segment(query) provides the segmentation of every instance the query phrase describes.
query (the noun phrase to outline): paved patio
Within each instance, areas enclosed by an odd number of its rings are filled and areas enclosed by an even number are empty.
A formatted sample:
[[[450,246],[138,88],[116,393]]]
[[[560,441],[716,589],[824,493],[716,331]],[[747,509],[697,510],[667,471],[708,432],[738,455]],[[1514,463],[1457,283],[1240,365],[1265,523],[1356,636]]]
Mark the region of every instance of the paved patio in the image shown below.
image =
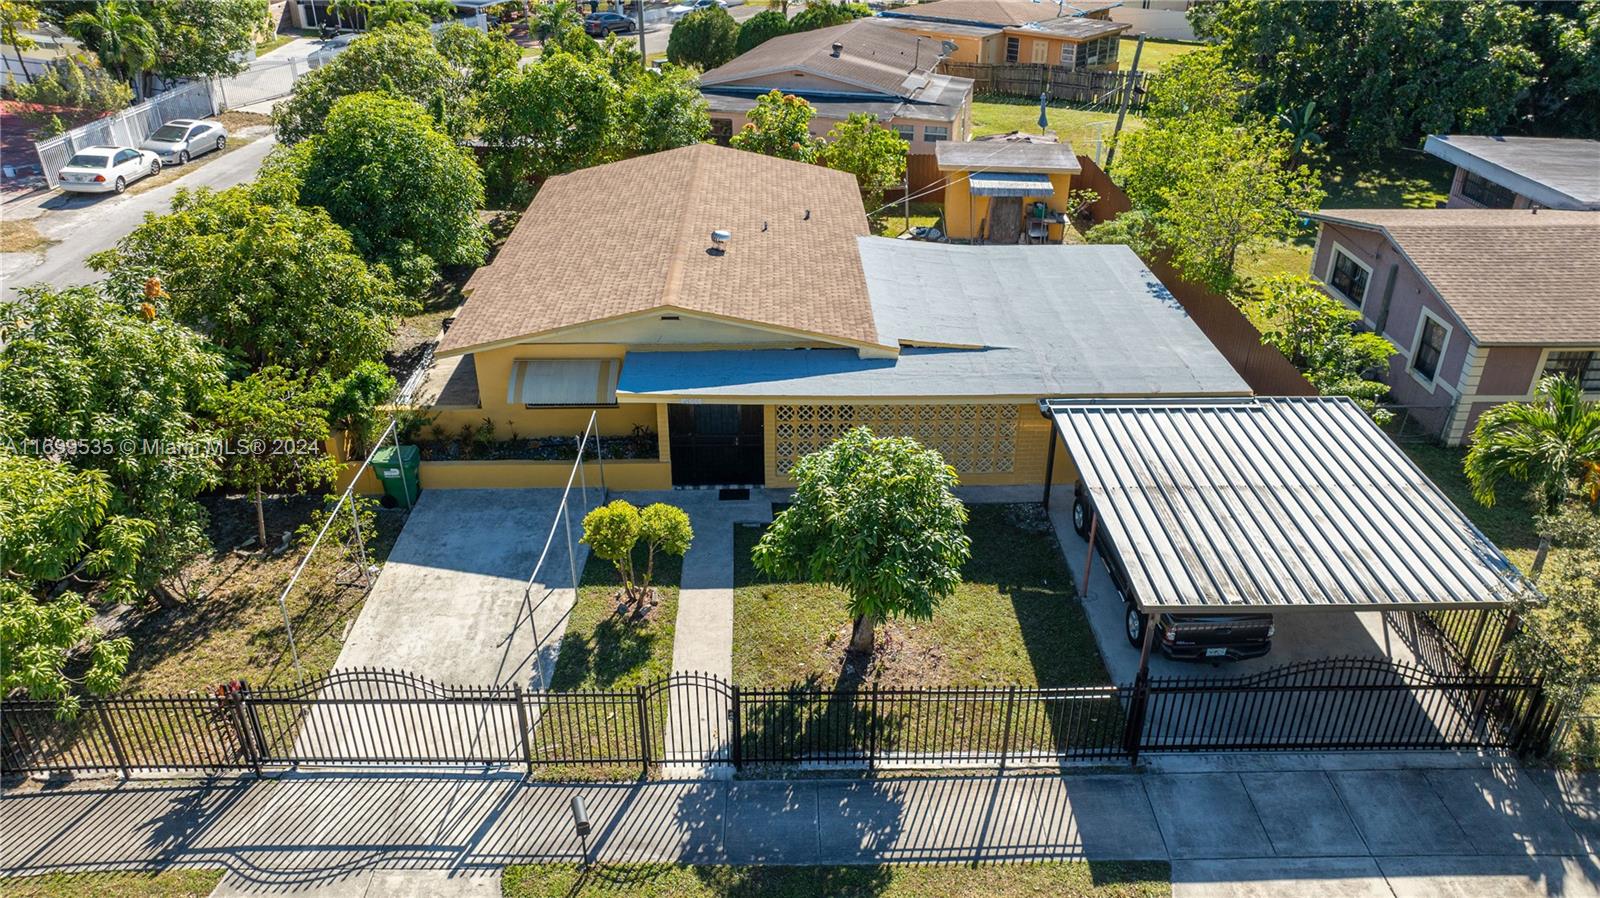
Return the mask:
[[[753,864],[988,862],[1051,859],[1172,860],[1176,898],[1258,895],[1326,895],[1413,894],[1600,896],[1600,776],[1531,771],[1446,755],[1373,755],[1330,763],[1313,756],[1277,759],[1273,769],[1245,773],[1188,757],[1189,772],[764,781],[664,781],[589,785],[529,783],[512,774],[296,774],[274,779],[90,784],[10,793],[0,805],[0,868],[10,873],[181,865],[226,867],[223,894],[361,894],[382,881],[386,892],[471,894],[488,886],[505,864],[578,858],[568,812],[569,798],[582,794],[596,828],[590,845],[599,860]]]

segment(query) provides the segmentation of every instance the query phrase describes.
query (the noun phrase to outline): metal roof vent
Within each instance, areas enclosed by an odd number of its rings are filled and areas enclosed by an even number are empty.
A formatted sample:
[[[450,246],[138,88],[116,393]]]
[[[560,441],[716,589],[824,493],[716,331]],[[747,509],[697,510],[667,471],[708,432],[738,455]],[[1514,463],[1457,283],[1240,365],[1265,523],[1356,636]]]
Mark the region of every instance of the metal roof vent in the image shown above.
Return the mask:
[[[724,229],[717,229],[712,231],[711,238],[713,244],[712,248],[713,252],[720,254],[726,251],[726,247],[731,239],[731,231]]]
[[[844,44],[842,42],[833,42],[831,48],[831,56],[838,59],[842,54]]]

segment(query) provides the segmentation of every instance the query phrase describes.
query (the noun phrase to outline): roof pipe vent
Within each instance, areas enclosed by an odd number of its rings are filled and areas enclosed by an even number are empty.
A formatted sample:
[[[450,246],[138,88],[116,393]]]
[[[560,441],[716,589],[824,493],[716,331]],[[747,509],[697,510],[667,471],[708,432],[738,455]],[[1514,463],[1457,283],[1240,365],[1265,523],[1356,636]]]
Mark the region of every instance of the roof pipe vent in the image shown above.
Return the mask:
[[[843,48],[843,42],[833,42],[831,48],[831,56],[838,59],[842,54]]]
[[[724,229],[717,229],[712,231],[711,235],[712,245],[712,252],[719,255],[725,252],[727,245],[731,239],[731,231]]]

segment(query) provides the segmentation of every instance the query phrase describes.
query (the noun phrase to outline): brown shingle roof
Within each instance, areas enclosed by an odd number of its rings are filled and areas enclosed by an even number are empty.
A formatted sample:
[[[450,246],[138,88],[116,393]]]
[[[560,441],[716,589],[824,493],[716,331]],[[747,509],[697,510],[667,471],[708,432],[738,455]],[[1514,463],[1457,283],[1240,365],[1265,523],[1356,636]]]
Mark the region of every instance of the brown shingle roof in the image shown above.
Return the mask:
[[[1480,344],[1592,345],[1600,342],[1600,214],[1590,212],[1454,209],[1339,210],[1327,208],[1311,215],[1315,219],[1381,231],[1451,307]]]
[[[587,169],[550,179],[541,189],[491,265],[478,271],[467,284],[468,299],[437,351],[447,355],[513,343],[522,338],[588,323],[664,308],[753,323],[848,345],[879,345],[855,238],[870,232],[854,177],[846,173],[703,143]],[[728,229],[733,236],[724,255],[709,253],[713,229]]]
[[[1067,0],[1063,8],[1052,0],[1037,2],[1030,0],[938,0],[932,3],[920,3],[894,11],[900,16],[999,25],[1020,25],[1054,18],[1079,16],[1120,6],[1121,2],[1102,2],[1098,0]]]
[[[702,87],[711,87],[763,74],[800,70],[816,76],[836,79],[869,90],[913,100],[937,63],[939,48],[936,43],[873,19],[859,19],[848,23],[774,38],[701,76]],[[831,55],[835,41],[843,45],[839,57]]]

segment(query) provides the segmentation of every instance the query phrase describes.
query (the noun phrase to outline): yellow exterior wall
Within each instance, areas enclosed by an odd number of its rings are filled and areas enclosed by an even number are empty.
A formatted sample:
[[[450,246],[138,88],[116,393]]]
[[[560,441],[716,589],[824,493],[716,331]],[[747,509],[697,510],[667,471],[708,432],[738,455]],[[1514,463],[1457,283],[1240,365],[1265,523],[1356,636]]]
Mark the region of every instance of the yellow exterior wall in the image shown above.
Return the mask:
[[[969,171],[948,171],[944,195],[944,210],[947,233],[950,238],[960,240],[972,240],[978,237],[979,225],[987,220],[989,197],[971,195],[967,179]],[[1051,173],[1050,178],[1054,195],[1050,197],[1023,197],[1024,214],[1034,201],[1043,200],[1055,212],[1066,212],[1072,177],[1069,173]],[[1052,224],[1049,229],[1049,240],[1060,242],[1064,225]]]
[[[418,476],[422,489],[534,488],[564,488],[573,466],[571,461],[490,460],[486,461],[422,461]],[[652,460],[617,460],[604,463],[605,484],[611,490],[662,490],[671,488],[670,464]],[[356,485],[356,492],[366,495],[379,495],[384,492],[381,485],[369,469]],[[591,489],[601,484],[600,464],[596,462],[584,463],[582,475]],[[355,462],[346,468],[345,482],[360,462]]]
[[[1001,473],[974,473],[957,470],[962,484],[976,486],[1018,485],[1043,484],[1053,428],[1050,422],[1040,414],[1036,404],[1028,403],[1015,406],[1016,417],[1011,471]],[[786,488],[794,487],[794,480],[778,471],[776,403],[764,407],[764,474],[767,487]],[[1072,484],[1078,477],[1077,469],[1059,436],[1054,436],[1057,450],[1052,479],[1055,484]]]
[[[486,418],[493,420],[499,439],[510,438],[512,431],[522,437],[575,436],[583,432],[592,411],[597,413],[597,424],[603,436],[629,435],[636,424],[655,428],[656,415],[652,405],[624,405],[598,408],[532,409],[507,403],[509,379],[513,363],[521,359],[548,358],[623,358],[626,347],[604,344],[520,344],[515,346],[475,353],[480,409],[439,409],[435,425],[452,434],[466,424],[478,429]]]

